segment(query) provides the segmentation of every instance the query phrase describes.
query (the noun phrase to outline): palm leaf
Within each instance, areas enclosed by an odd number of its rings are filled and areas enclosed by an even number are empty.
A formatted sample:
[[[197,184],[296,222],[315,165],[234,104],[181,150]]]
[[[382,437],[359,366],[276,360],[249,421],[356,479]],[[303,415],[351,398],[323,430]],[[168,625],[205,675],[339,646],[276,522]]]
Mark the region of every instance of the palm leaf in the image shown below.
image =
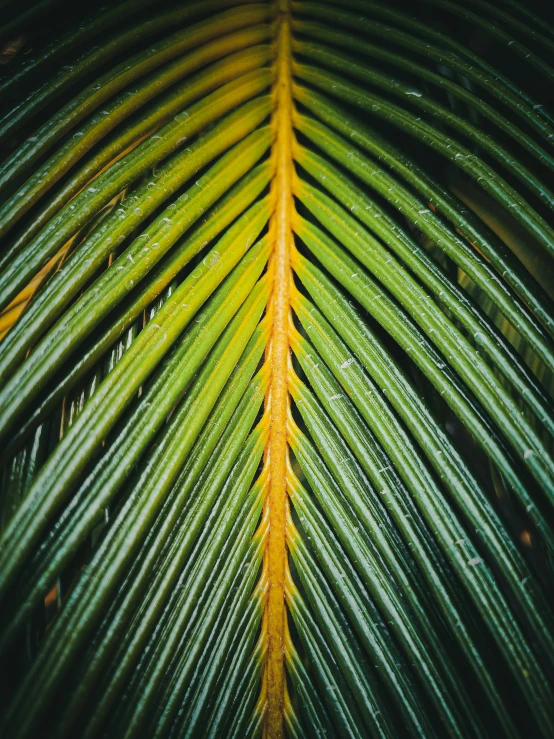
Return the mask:
[[[6,113],[0,120],[0,237],[0,574],[3,735],[14,737],[257,736],[551,736],[554,731],[554,632],[551,606],[554,538],[553,384],[554,312],[549,291],[554,249],[554,114],[545,103],[554,82],[554,29],[519,1],[426,0],[407,13],[401,3],[215,0],[182,4],[120,1],[105,9],[71,8],[54,35],[44,33],[59,0],[19,6],[6,0],[2,42],[36,43],[32,59],[17,54],[0,79]],[[472,33],[480,34],[481,54],[473,51]]]

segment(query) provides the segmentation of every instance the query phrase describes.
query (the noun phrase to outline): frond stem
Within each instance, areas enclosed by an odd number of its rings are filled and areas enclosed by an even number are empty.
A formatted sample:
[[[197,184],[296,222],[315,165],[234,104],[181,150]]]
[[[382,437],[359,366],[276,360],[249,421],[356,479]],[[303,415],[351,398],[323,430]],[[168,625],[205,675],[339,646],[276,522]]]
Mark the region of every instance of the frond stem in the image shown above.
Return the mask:
[[[287,418],[289,414],[288,367],[290,354],[288,330],[290,310],[290,300],[292,223],[293,137],[292,118],[291,41],[289,0],[277,0],[276,5],[274,106],[272,121],[274,132],[273,154],[276,162],[275,176],[272,185],[275,207],[270,226],[273,242],[273,248],[270,265],[273,281],[273,288],[268,309],[272,318],[272,330],[267,355],[271,370],[270,386],[266,401],[266,412],[270,426],[269,442],[266,452],[266,463],[269,467],[269,483],[265,504],[268,514],[269,527],[263,567],[267,574],[267,590],[264,626],[266,630],[265,691],[267,701],[265,715],[264,736],[269,739],[283,737],[286,688],[284,663],[286,624],[285,585],[288,569],[286,541],[286,525],[288,506],[286,475],[289,454],[287,440]]]

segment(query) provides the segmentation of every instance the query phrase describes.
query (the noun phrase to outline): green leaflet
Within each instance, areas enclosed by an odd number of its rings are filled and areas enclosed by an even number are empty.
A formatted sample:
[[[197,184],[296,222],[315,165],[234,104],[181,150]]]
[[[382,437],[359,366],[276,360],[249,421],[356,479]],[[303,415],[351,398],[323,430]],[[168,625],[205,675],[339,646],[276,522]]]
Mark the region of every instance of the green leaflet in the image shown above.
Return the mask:
[[[260,353],[260,336],[256,341],[214,410],[208,426],[199,437],[189,459],[159,517],[162,523],[153,542],[163,546],[161,559],[162,567],[157,579],[163,585],[166,596],[172,593],[171,585],[179,575],[179,570],[192,545],[194,535],[205,522],[216,494],[240,450],[240,445],[258,408],[264,387],[262,378],[256,378],[251,391],[245,393],[246,386],[252,375],[252,361],[258,362]],[[164,606],[164,599],[157,598],[143,604],[137,618],[138,627],[127,636],[116,655],[116,667],[113,675],[109,677],[109,688],[95,710],[95,715],[90,728],[92,733],[96,724],[104,720],[117,694],[116,689],[126,677],[141,653],[141,646],[152,631],[160,608]],[[80,689],[76,691],[64,718],[64,724],[70,725],[87,697],[87,690]],[[110,656],[109,648],[120,635],[117,630],[111,629],[97,647],[103,657]],[[226,455],[226,465],[211,474],[201,473],[209,458],[217,459],[223,451]],[[125,597],[124,605],[140,592],[135,581]],[[151,541],[147,541],[143,550],[149,557],[152,552]],[[237,426],[236,430],[226,427],[232,417]],[[209,483],[210,496],[200,495]],[[245,394],[238,408],[237,403],[241,393]],[[199,491],[195,497],[190,497],[193,489]],[[92,677],[99,677],[97,665]],[[112,619],[106,618],[106,625],[110,625]],[[175,526],[176,514],[180,525]],[[185,414],[181,414],[181,419],[189,417]]]
[[[94,110],[113,94],[118,92],[128,84],[167,61],[203,42],[229,31],[262,21],[267,19],[267,11],[258,5],[244,9],[233,9],[219,16],[215,22],[203,23],[175,34],[173,38],[165,39],[156,46],[117,66],[84,90],[41,128],[36,137],[31,137],[12,160],[8,159],[0,168],[0,187],[19,174],[22,168],[28,168],[65,133],[70,130],[88,113]],[[15,125],[21,124],[27,111],[23,110],[10,115],[3,127],[0,123],[0,142]],[[32,98],[28,106],[34,111],[36,104],[36,98]]]
[[[394,240],[394,233],[387,232],[388,238],[403,261],[411,266],[415,274],[452,313],[478,345],[480,350],[485,352],[497,371],[512,383],[513,387],[534,410],[539,420],[552,431],[548,408],[549,402],[545,394],[518,356],[500,334],[467,299],[462,291],[456,288],[419,248],[404,235]],[[426,310],[430,297],[379,242],[374,238],[346,211],[323,194],[307,186],[303,186],[299,196],[304,204],[318,216],[318,220],[345,245],[354,256],[364,264],[406,309],[423,328],[425,324]],[[427,334],[432,335],[436,329],[429,328]],[[299,227],[299,232],[306,223],[302,221]],[[339,220],[342,226],[340,231],[337,225]],[[445,317],[445,325],[450,324]]]
[[[158,645],[159,657],[148,671],[142,675],[142,688],[143,701],[131,707],[132,714],[129,718],[126,736],[135,735],[146,718],[145,714],[151,706],[158,684],[157,680],[163,673],[164,667],[172,657],[174,648],[181,635],[181,631],[192,609],[195,599],[194,595],[201,589],[209,572],[214,568],[217,548],[212,545],[205,557],[200,557],[194,569],[191,588],[187,588],[180,593],[173,615],[168,626],[168,632],[163,642]],[[248,490],[260,460],[264,441],[263,434],[255,428],[240,454],[232,474],[226,482],[224,492],[228,490],[232,497],[227,503],[227,507],[231,514]],[[233,537],[229,536],[234,517],[224,510],[219,521],[215,522],[214,537],[220,544],[224,541],[233,541]],[[216,510],[212,510],[210,518],[215,518]]]
[[[389,35],[401,46],[430,59],[437,63],[442,63],[464,76],[508,106],[547,140],[553,132],[552,125],[554,121],[542,106],[536,107],[536,102],[497,69],[484,61],[478,54],[474,54],[466,45],[459,43],[436,29],[384,4],[367,0],[349,0],[348,6],[357,11],[356,16],[350,13],[338,12],[332,8],[318,7],[315,17],[331,21],[352,29],[362,29],[369,34],[375,36]],[[297,4],[298,11],[312,14],[314,9],[313,4],[302,2]],[[372,17],[359,16],[359,11],[373,14],[378,18],[386,20],[385,24]],[[325,4],[333,5],[336,0],[325,0]]]
[[[35,522],[25,530],[25,547],[30,547],[38,535],[40,522],[36,515],[38,510],[46,511],[55,508],[71,480],[77,476],[92,454],[96,445],[117,420],[116,407],[122,413],[135,392],[157,363],[158,357],[164,356],[205,299],[246,252],[267,221],[267,204],[263,202],[251,208],[226,234],[203,261],[204,265],[189,277],[171,297],[158,314],[156,323],[149,324],[91,400],[78,420],[57,448],[60,456],[70,455],[72,459],[71,467],[58,468],[61,474],[51,475],[57,466],[55,456],[51,457],[27,497],[28,503],[24,510],[20,509],[22,521]],[[2,551],[6,562],[2,567],[4,588],[9,579],[8,571],[13,573],[16,563],[12,553],[22,545],[11,539],[10,552],[6,546]],[[9,534],[21,527],[17,515],[4,536],[7,543]],[[87,444],[83,445],[79,432],[81,428],[86,429]],[[125,374],[125,394],[117,381]],[[176,315],[178,306],[187,310],[179,310],[178,321]],[[41,478],[48,482],[46,487],[41,484]],[[217,253],[217,260],[211,259]],[[97,423],[102,416],[104,421]]]
[[[449,356],[450,349],[446,343],[441,346],[439,337],[442,327],[438,324],[425,331],[443,352],[436,354],[425,338],[415,329],[408,316],[404,315],[373,281],[367,278],[356,262],[335,259],[338,248],[320,233],[316,235],[314,231],[309,235],[299,228],[300,235],[305,235],[306,242],[313,252],[349,290],[378,322],[383,325],[406,351],[440,392],[445,401],[455,407],[456,412],[465,423],[478,443],[483,445],[485,453],[493,456],[520,498],[523,506],[531,511],[534,507],[522,481],[521,474],[510,457],[509,451],[502,446],[494,428],[483,423],[483,413],[468,393],[466,387],[447,371],[444,357]],[[554,543],[548,524],[537,509],[534,513],[537,525],[549,546]],[[430,301],[425,301],[419,308],[418,318],[427,310]],[[455,333],[453,326],[446,329],[445,333]],[[299,273],[305,275],[303,261]],[[548,459],[548,452],[543,448],[542,454]],[[316,281],[317,277],[313,273],[309,276]],[[463,338],[459,337],[459,344],[463,345]],[[467,356],[471,351],[468,344]]]
[[[500,146],[474,126],[444,107],[427,98],[422,92],[394,78],[386,76],[368,66],[354,63],[350,58],[339,55],[334,52],[330,53],[326,48],[314,45],[300,44],[298,48],[299,53],[318,63],[363,82],[402,99],[408,99],[411,105],[419,109],[440,128],[442,124],[460,133],[475,148],[480,147],[484,153],[490,156],[515,177],[552,210],[554,203],[553,197],[540,180],[514,160],[508,150]],[[548,153],[540,149],[536,151],[521,134],[516,140],[533,149],[536,156],[552,169],[553,163]],[[461,146],[454,156],[459,160],[470,157],[470,150]],[[371,110],[379,111],[379,98],[375,98],[378,102],[371,106]]]
[[[122,333],[195,255],[200,250],[231,223],[235,217],[243,212],[267,185],[270,177],[270,168],[268,164],[262,164],[255,168],[235,185],[228,194],[217,202],[189,237],[180,239],[175,248],[149,276],[136,299],[133,294],[124,300],[119,311],[110,311],[116,314],[101,336],[88,342],[82,356],[73,365],[62,379],[40,404],[24,426],[17,432],[5,452],[7,457],[11,447],[16,447],[28,433],[64,396],[68,389],[72,387],[105,351],[113,343],[114,339]]]
[[[256,162],[265,151],[269,143],[268,130],[262,130],[245,139],[220,160],[217,165],[160,214],[150,227],[131,243],[112,264],[110,268],[95,284],[95,291],[86,292],[75,305],[71,307],[48,335],[46,348],[43,342],[38,349],[43,378],[47,364],[45,357],[50,352],[55,352],[55,366],[65,357],[58,344],[71,335],[71,350],[77,345],[79,333],[89,332],[164,256],[173,245],[207,209],[221,193],[221,178],[231,166],[236,155],[242,156],[244,169],[233,166],[234,176],[239,176]],[[7,375],[14,367],[29,339],[36,341],[91,275],[113,247],[113,240],[121,237],[140,222],[156,204],[143,200],[138,196],[126,207],[119,208],[105,228],[95,230],[73,259],[56,274],[39,298],[30,307],[22,321],[22,327],[29,326],[22,338],[17,329],[7,338],[7,346],[0,371]],[[165,182],[165,195],[208,162],[215,155],[208,140],[203,145],[188,152],[187,165],[179,167],[176,182]],[[227,125],[231,142],[245,130],[237,131]],[[253,126],[265,112],[254,110]],[[88,315],[85,323],[81,316],[84,310]],[[26,373],[28,378],[32,367],[27,364]],[[189,249],[188,259],[194,257],[194,251]],[[3,392],[10,397],[9,384]],[[21,389],[21,375],[18,384]]]
[[[269,81],[269,73],[262,71],[251,72],[235,81],[228,83],[194,106],[194,110],[182,112],[152,137],[148,139],[131,152],[130,157],[116,163],[102,175],[88,191],[82,192],[56,217],[48,222],[47,227],[4,269],[0,284],[0,288],[5,288],[5,294],[0,303],[5,305],[25,283],[30,275],[44,264],[57,251],[76,229],[88,221],[93,213],[116,195],[119,191],[180,147],[193,134],[197,133],[221,114],[227,112],[239,103],[249,99],[266,88]],[[179,166],[178,156],[166,164],[159,176],[171,176],[172,169]],[[133,214],[138,223],[148,215],[148,209],[137,205]],[[253,103],[254,109],[263,109],[263,101],[258,100]],[[268,111],[267,106],[263,112],[265,117]],[[157,197],[163,197],[162,189]]]
[[[494,122],[499,128],[507,133],[522,146],[540,157],[542,162],[551,167],[554,162],[548,152],[536,144],[533,139],[496,112],[493,108],[463,87],[409,59],[381,48],[375,44],[369,44],[347,35],[328,28],[321,24],[300,21],[295,23],[295,27],[300,32],[320,40],[325,40],[350,50],[354,50],[368,57],[374,57],[401,69],[415,71],[418,77],[440,87]],[[341,68],[343,60],[349,62],[348,71],[355,77],[362,79],[380,79],[366,63],[354,66],[351,59],[335,54],[331,54],[329,48],[318,44],[299,42],[295,47],[297,51],[317,61],[322,61],[331,67]],[[417,105],[421,94],[418,90],[402,87],[398,94],[409,95]],[[392,92],[396,94],[397,81],[390,78],[383,78],[393,83]],[[452,118],[448,116],[447,121],[451,122]]]
[[[71,516],[58,521],[54,535],[41,550],[38,557],[38,572],[25,572],[28,608],[19,611],[17,621],[13,622],[13,628],[20,627],[25,613],[35,602],[56,572],[63,568],[82,540],[131,474],[132,465],[156,435],[171,409],[184,393],[188,385],[231,315],[251,289],[251,294],[221,337],[167,431],[166,441],[159,441],[154,459],[158,460],[171,442],[171,435],[179,429],[184,417],[188,419],[186,431],[178,433],[179,455],[184,455],[190,448],[241,352],[258,322],[267,298],[267,285],[262,282],[253,290],[253,285],[264,262],[260,259],[255,269],[248,272],[240,270],[220,288],[201,315],[199,321],[187,335],[179,351],[173,354],[138,405],[125,421],[108,454],[89,476],[71,501]],[[0,645],[0,650],[12,636],[9,626]],[[233,351],[227,351],[228,341],[233,341]],[[209,395],[203,390],[208,382],[210,386]]]
[[[461,593],[452,587],[455,582],[445,561],[437,550],[430,532],[401,481],[397,476],[391,461],[380,447],[378,442],[329,372],[321,368],[321,357],[315,363],[312,358],[316,350],[298,337],[293,343],[294,351],[319,399],[337,426],[333,427],[316,400],[305,386],[295,385],[293,392],[297,406],[310,428],[319,431],[327,426],[327,434],[335,437],[333,444],[340,447],[334,455],[339,455],[337,463],[343,464],[348,459],[347,468],[355,470],[357,461],[368,475],[407,543],[413,556],[421,566],[421,571],[455,637],[463,641],[465,650],[473,665],[477,678],[482,681],[508,735],[517,735],[512,722],[505,710],[493,680],[479,652],[479,639],[474,631],[475,623],[467,609]],[[340,433],[348,445],[340,444]],[[352,460],[349,454],[355,454],[356,461]]]
[[[26,181],[24,185],[7,201],[0,211],[0,233],[4,234],[68,171],[95,145],[120,123],[174,83],[210,61],[242,47],[266,40],[268,30],[263,26],[258,26],[225,38],[226,43],[213,42],[173,64],[174,68],[166,69],[136,89],[128,91],[99,114],[94,116],[81,129]],[[141,119],[140,125],[131,125],[123,134],[112,138],[107,147],[81,170],[78,176],[72,178],[70,186],[64,185],[61,196],[67,201],[69,196],[78,192],[103,165],[107,164],[130,145],[138,143],[142,137],[167,120],[175,109],[182,110],[191,98],[217,88],[220,84],[258,67],[269,60],[268,47],[256,47],[249,52],[239,52],[226,61],[225,65],[216,63],[176,90],[157,103],[151,115]],[[61,198],[57,192],[53,207],[47,208],[35,222],[34,228],[54,214]],[[16,243],[21,244],[21,237]]]
[[[462,11],[453,3],[443,0],[424,0],[424,2],[433,5],[446,9],[449,12],[472,21],[478,27],[485,28],[496,38],[500,41],[506,43],[512,51],[524,59],[527,63],[536,67],[545,76],[554,80],[554,69],[539,57],[528,47],[521,43],[516,42],[513,37],[498,28],[493,24],[488,23],[477,14],[467,10]],[[552,50],[551,44],[549,49]]]
[[[391,432],[405,437],[401,443],[402,450],[387,442],[386,449],[397,454],[402,451],[404,457],[402,471],[407,485],[411,487],[413,482],[425,479],[424,488],[419,488],[416,500],[421,503],[423,490],[434,489],[437,497],[438,489],[417,456],[412,454],[406,460],[405,451],[411,449],[413,443],[406,436],[402,429],[393,427],[398,424],[387,408],[388,402],[380,399],[380,393],[376,386],[370,383],[367,375],[360,373],[346,346],[329,332],[333,330],[325,324],[323,317],[317,315],[317,309],[303,301],[294,306],[312,340],[335,375],[344,383],[352,378],[356,384],[356,405],[377,435],[386,437]],[[416,409],[415,398],[409,406],[395,394],[390,384],[386,393],[409,425],[420,444],[429,449],[428,461],[434,466],[441,481],[447,484],[451,494],[455,493],[459,486],[465,487],[467,497],[463,506],[464,514],[471,516],[478,515],[479,524],[474,518],[478,532],[487,531],[487,536],[481,538],[481,542],[489,547],[495,538],[495,545],[505,550],[501,560],[503,567],[515,556],[513,573],[511,577],[512,586],[526,597],[530,596],[522,589],[520,570],[523,562],[516,563],[518,558],[508,540],[503,541],[502,527],[495,523],[489,512],[488,521],[482,516],[487,507],[483,499],[478,507],[471,503],[471,480],[466,479],[470,471],[466,468],[459,472],[452,466],[446,475],[446,447],[437,448],[435,438],[441,435],[437,426],[433,432],[435,439],[423,426],[416,431],[410,418]],[[496,590],[495,599],[491,600],[491,574],[484,566],[484,561],[474,550],[470,551],[470,543],[448,511],[446,521],[443,515],[447,512],[438,510],[434,507],[420,508],[432,527],[436,527],[438,522],[446,535],[444,552],[456,570],[464,572],[464,581],[476,588],[475,594],[479,593],[477,603],[484,607],[494,630],[500,627],[500,623],[505,621],[504,627],[510,631],[519,628],[511,615],[506,618],[506,609],[502,608],[493,613],[497,608],[500,591]],[[544,644],[551,650],[552,646],[549,631],[540,612],[545,607],[539,604],[526,611],[526,615],[536,621],[538,637],[545,640]],[[522,650],[521,657],[515,657],[519,666],[514,666],[514,673],[521,681],[522,687],[527,688],[530,670],[526,668],[522,671],[519,660],[534,659],[520,633],[518,640]],[[378,427],[370,421],[369,410],[365,397],[369,391],[378,405],[382,420]],[[375,364],[366,359],[364,363],[367,370],[376,368]],[[537,687],[541,691],[544,687],[545,681],[544,675]],[[545,715],[538,719],[549,723],[550,719]],[[410,465],[413,478],[406,476]],[[439,536],[440,529],[434,528],[435,536]],[[514,647],[517,641],[510,639],[509,643]],[[384,377],[382,373],[379,381],[383,383]],[[490,582],[486,587],[483,578]],[[388,368],[393,368],[389,359]],[[461,549],[452,549],[453,544]],[[524,585],[528,581],[524,575]],[[485,607],[485,600],[489,601]]]
[[[549,297],[542,293],[538,285],[505,245],[484,229],[482,224],[458,201],[442,188],[431,180],[428,175],[403,153],[392,147],[377,134],[356,121],[344,126],[344,115],[337,115],[336,105],[322,96],[301,88],[296,88],[296,97],[315,112],[319,118],[341,132],[346,133],[362,147],[387,164],[390,169],[398,173],[442,214],[446,215],[459,231],[482,252],[515,291],[533,310],[539,322],[529,315],[512,293],[507,300],[507,288],[470,245],[459,239],[441,240],[438,244],[499,306],[516,328],[536,346],[546,362],[551,363],[549,355],[551,348],[539,323],[552,335],[551,315],[552,309]],[[360,175],[366,168],[359,153],[358,160],[362,166],[357,170]],[[370,164],[372,173],[380,170],[373,159]],[[369,204],[367,197],[361,197],[359,193],[357,197]],[[425,212],[427,208],[419,208]]]
[[[1,264],[19,251],[72,197],[80,192],[82,188],[94,180],[101,171],[141,143],[145,137],[158,129],[174,115],[182,111],[188,100],[196,96],[200,86],[205,89],[216,88],[219,83],[238,77],[257,67],[260,57],[266,58],[267,51],[261,46],[243,52],[239,52],[232,57],[233,65],[228,65],[228,58],[216,63],[172,88],[158,100],[150,104],[140,117],[136,117],[120,131],[116,129],[107,139],[97,153],[94,148],[76,172],[70,174],[67,180],[62,182],[48,202],[41,207],[40,211],[29,225],[18,232],[8,252],[3,258]],[[26,195],[26,184],[18,192]],[[78,154],[80,150],[69,147],[70,151]],[[106,116],[101,117],[106,127]],[[128,96],[124,96],[128,106]],[[248,36],[253,32],[247,31]]]
[[[378,522],[367,517],[365,521],[357,510],[358,517],[351,516],[340,504],[337,490],[327,469],[307,440],[298,435],[292,442],[292,449],[301,466],[312,489],[318,491],[318,501],[351,560],[359,565],[358,573],[371,597],[387,621],[394,625],[395,636],[410,656],[427,689],[442,720],[452,735],[462,733],[461,719],[441,681],[441,677],[447,675],[450,666],[446,664],[441,649],[431,642],[425,644],[420,641],[413,628],[414,615],[426,621],[422,614],[407,613],[399,596],[403,589],[408,592],[407,578],[395,576],[395,569],[401,570],[388,548],[380,546],[381,558],[377,559],[371,548],[376,535],[365,541],[362,531],[372,532],[380,526]],[[427,658],[427,650],[434,650],[436,662],[442,669],[442,676]],[[340,490],[346,498],[344,482]],[[374,705],[372,713],[377,710]]]
[[[416,116],[376,95],[349,83],[336,75],[330,74],[307,65],[296,65],[297,73],[301,79],[328,93],[335,94],[345,101],[356,104],[366,111],[383,118],[419,139],[446,158],[453,162],[505,208],[509,208],[514,218],[552,255],[554,254],[554,232],[547,221],[529,205],[526,201],[504,178],[489,167],[459,142],[454,150],[450,143],[451,139],[438,130],[428,124],[421,124]]]

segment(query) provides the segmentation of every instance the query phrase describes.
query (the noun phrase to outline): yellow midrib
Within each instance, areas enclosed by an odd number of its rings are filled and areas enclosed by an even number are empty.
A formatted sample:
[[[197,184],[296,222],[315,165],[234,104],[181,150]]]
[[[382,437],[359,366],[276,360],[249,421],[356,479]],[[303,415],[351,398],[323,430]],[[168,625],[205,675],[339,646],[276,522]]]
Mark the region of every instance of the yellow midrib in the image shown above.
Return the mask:
[[[267,739],[273,739],[283,736],[284,711],[286,691],[284,658],[286,626],[285,586],[288,573],[288,561],[286,543],[286,523],[288,511],[287,486],[287,469],[289,457],[287,437],[287,418],[289,411],[288,368],[290,353],[288,332],[290,311],[290,302],[292,222],[293,141],[291,79],[291,42],[289,0],[277,0],[276,7],[275,36],[276,42],[273,125],[275,133],[273,152],[276,168],[272,187],[275,209],[269,226],[274,242],[269,268],[274,282],[268,308],[272,321],[272,329],[266,357],[272,371],[266,404],[266,412],[270,426],[269,440],[266,452],[266,462],[269,468],[269,478],[265,500],[268,530],[264,561],[264,568],[267,579],[266,599],[263,626],[266,649],[263,690],[266,700],[264,735]]]

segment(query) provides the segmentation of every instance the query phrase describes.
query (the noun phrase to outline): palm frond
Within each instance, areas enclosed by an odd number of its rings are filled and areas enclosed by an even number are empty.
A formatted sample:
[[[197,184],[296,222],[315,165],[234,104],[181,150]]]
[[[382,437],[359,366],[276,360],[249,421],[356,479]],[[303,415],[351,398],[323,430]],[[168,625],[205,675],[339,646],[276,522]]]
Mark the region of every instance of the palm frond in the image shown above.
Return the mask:
[[[554,112],[547,107],[554,80],[554,29],[518,0],[427,0],[407,12],[401,1],[218,0],[184,3],[121,0],[106,9],[71,7],[55,35],[44,33],[59,0],[21,6],[5,0],[2,41],[37,44],[31,59],[19,53],[1,76],[0,167],[0,559],[2,735],[13,737],[334,737],[550,737],[554,731],[553,509],[554,499],[554,311],[549,288],[554,250]]]

